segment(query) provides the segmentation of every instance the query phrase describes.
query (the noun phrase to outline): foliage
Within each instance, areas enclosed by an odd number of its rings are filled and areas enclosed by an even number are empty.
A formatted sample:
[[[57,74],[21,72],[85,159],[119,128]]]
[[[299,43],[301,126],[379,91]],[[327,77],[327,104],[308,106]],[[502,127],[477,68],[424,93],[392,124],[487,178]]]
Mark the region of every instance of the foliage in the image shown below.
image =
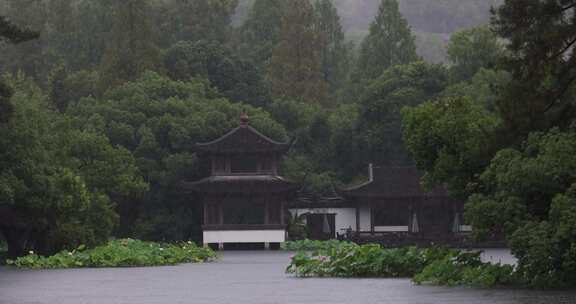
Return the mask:
[[[108,89],[122,84],[123,82],[135,80],[145,71],[159,69],[160,65],[160,52],[154,41],[150,39],[153,34],[153,27],[151,23],[150,8],[150,1],[133,0],[117,1],[114,6],[113,25],[110,39],[107,44],[107,48],[102,57],[102,61],[100,67],[100,81],[99,85],[102,92]]]
[[[371,80],[378,77],[387,69],[395,65],[404,64],[417,60],[416,47],[414,41],[414,37],[406,20],[399,11],[398,1],[394,0],[382,0],[376,17],[370,26],[370,31],[368,35],[361,44],[359,57],[357,65],[356,77],[366,80]]]
[[[499,41],[495,33],[492,32],[488,26],[484,26],[475,28],[463,30],[453,34],[447,49],[448,58],[452,65],[450,68],[452,82],[464,81],[470,79],[482,68],[489,69],[495,68],[498,61],[503,55],[503,47]]]
[[[306,239],[308,234],[308,230],[306,225],[304,221],[307,215],[305,214],[293,214],[292,212],[288,212],[287,226],[286,230],[288,234],[289,239],[294,240],[301,240]],[[284,243],[281,245],[283,246],[286,244]],[[284,247],[281,248],[285,249]]]
[[[343,246],[347,244],[351,244],[352,243],[342,241],[334,240],[323,241],[315,240],[303,239],[305,240],[290,241],[282,243],[281,248],[288,251],[312,251],[329,250]]]
[[[521,149],[504,149],[497,154],[480,178],[481,192],[471,197],[467,205],[467,215],[474,228],[475,234],[479,237],[501,232],[507,236],[513,253],[518,259],[518,273],[527,284],[540,287],[565,286],[574,286],[576,279],[573,274],[575,257],[573,253],[576,241],[574,233],[575,213],[575,189],[576,177],[574,173],[576,166],[576,132],[572,130],[565,132],[554,129],[546,133],[535,133],[531,135]]]
[[[269,93],[262,76],[254,65],[247,61],[242,59],[220,43],[203,41],[193,42],[180,42],[175,44],[168,49],[164,57],[165,67],[170,77],[175,80],[187,81],[193,78],[206,78],[224,97],[237,102],[242,102],[256,106],[265,106],[269,101]]]
[[[24,42],[38,37],[38,33],[32,31],[28,29],[23,29],[18,27],[11,22],[4,16],[0,16],[0,46],[6,41],[14,44]],[[13,93],[10,87],[9,87],[0,79],[0,123],[6,123],[14,112],[13,106],[10,102],[10,99]]]
[[[231,28],[231,19],[238,5],[238,0],[219,0],[215,1],[211,0],[172,0],[166,2],[165,7],[168,12],[163,19],[168,35],[171,39],[169,41],[170,44],[180,41],[186,41],[193,42],[202,40],[211,41],[222,43],[229,39]]]
[[[518,284],[514,271],[514,267],[510,265],[492,264],[482,262],[480,258],[480,252],[456,252],[454,251],[439,259],[433,261],[424,267],[421,272],[415,275],[413,279],[416,284],[428,283],[438,285],[456,286],[460,285],[485,288],[505,285]]]
[[[270,111],[276,120],[283,124],[287,130],[291,130],[291,137],[298,139],[282,165],[282,174],[294,181],[304,186],[305,190],[318,195],[334,195],[334,187],[341,182],[348,182],[358,174],[359,169],[365,169],[365,165],[369,161],[364,150],[366,146],[357,128],[357,124],[359,117],[359,107],[355,104],[343,104],[329,112],[318,105],[288,100],[277,100],[270,106]]]
[[[268,76],[273,97],[278,98],[294,99],[303,102],[322,103],[327,101],[327,86],[322,69],[322,36],[316,24],[316,16],[313,7],[308,0],[294,0],[289,2],[286,14],[283,16],[279,40],[273,50],[270,66],[268,68]]]
[[[36,32],[32,31],[29,29],[23,29],[15,25],[9,20],[4,16],[0,16],[0,41],[3,42],[7,41],[13,44],[15,44],[23,42],[37,38],[40,35]]]
[[[398,65],[388,69],[367,87],[360,101],[361,110],[360,125],[361,132],[366,139],[370,153],[370,161],[380,164],[397,165],[411,164],[411,158],[406,151],[402,139],[401,109],[405,107],[413,107],[428,100],[433,99],[444,90],[447,80],[447,72],[443,66],[430,64],[422,62],[415,62],[404,65]]]
[[[412,154],[418,167],[426,172],[424,180],[428,186],[442,184],[446,184],[448,188],[453,194],[466,196],[467,192],[473,190],[478,174],[482,172],[497,149],[494,144],[499,124],[498,117],[472,101],[467,97],[446,97],[433,101],[429,101],[417,107],[403,109],[404,141]]]
[[[139,194],[146,189],[146,185],[140,177],[131,155],[122,149],[111,146],[108,139],[87,130],[82,131],[71,128],[68,118],[50,110],[46,96],[28,80],[21,77],[8,79],[16,93],[13,99],[16,109],[14,120],[0,127],[0,144],[4,147],[0,152],[0,163],[3,171],[0,177],[0,207],[3,218],[0,222],[0,228],[9,246],[9,256],[20,255],[25,249],[26,244],[35,250],[45,253],[76,246],[80,244],[95,245],[107,239],[118,221],[113,205],[121,198]]]
[[[139,238],[163,241],[176,241],[199,238],[201,215],[198,197],[183,192],[179,184],[184,180],[196,180],[208,174],[206,163],[192,154],[194,143],[209,141],[219,137],[238,125],[238,119],[242,111],[247,111],[251,118],[251,125],[260,130],[268,136],[282,141],[286,139],[285,129],[273,120],[268,113],[250,106],[231,102],[218,96],[203,80],[176,81],[153,72],[147,72],[136,81],[127,83],[107,92],[102,99],[84,98],[68,109],[68,114],[73,117],[75,127],[81,130],[92,130],[108,137],[113,145],[118,145],[129,151],[136,159],[137,166],[150,186],[150,191],[119,206],[119,213],[121,218],[120,235],[135,235]]]
[[[428,249],[420,249],[413,247],[390,249],[384,249],[379,245],[374,244],[362,245],[346,242],[331,241],[325,244],[300,242],[291,246],[297,246],[305,250],[309,248],[318,248],[313,251],[300,251],[292,259],[291,264],[287,267],[287,272],[302,276],[360,277],[410,277],[418,273],[429,263],[448,254],[450,250],[438,248]]]
[[[324,79],[328,85],[331,96],[333,99],[338,92],[343,87],[346,82],[351,66],[350,54],[351,46],[346,44],[344,31],[342,27],[338,13],[331,0],[321,0],[314,3],[314,9],[316,16],[316,23],[321,35],[322,69]]]
[[[496,112],[496,102],[500,97],[501,93],[511,81],[511,75],[506,71],[481,68],[472,78],[467,81],[460,82],[447,87],[445,91],[440,95],[443,97],[450,96],[452,97],[467,96],[476,104],[481,105],[490,112]]]
[[[286,11],[288,2],[283,0],[255,0],[251,8],[248,17],[239,29],[239,42],[236,41],[238,52],[242,57],[252,61],[262,72],[268,65],[272,56],[272,52],[274,48],[280,40],[280,31],[283,17]]]
[[[153,266],[174,265],[184,263],[199,263],[213,261],[216,257],[215,253],[210,249],[196,246],[193,242],[189,242],[178,244],[162,244],[129,239],[112,240],[105,245],[86,250],[84,244],[71,251],[65,250],[51,256],[46,257],[38,255],[31,251],[28,255],[20,257],[15,260],[8,260],[8,265],[13,265],[20,268],[44,269],[67,268],[77,268],[124,267],[136,267]]]
[[[336,241],[305,241],[287,242],[282,247],[287,250],[298,250],[299,252],[294,255],[286,271],[295,275],[305,277],[313,276],[324,277],[413,277],[414,282],[418,284],[428,283],[437,285],[487,287],[507,285],[520,283],[517,277],[513,266],[507,265],[484,263],[480,259],[481,252],[473,252],[453,250],[437,247],[422,249],[414,247],[387,249],[375,244],[363,245],[357,245],[353,243]]]
[[[574,47],[576,40],[576,12],[573,8],[576,4],[576,0],[557,0],[553,1],[537,0],[508,0],[494,11],[492,26],[497,34],[508,41],[504,68],[512,73],[513,79],[503,96],[498,101],[497,108],[508,131],[521,141],[531,132],[545,130],[555,126],[565,127],[571,124],[575,113],[573,85],[576,78],[576,51]]]

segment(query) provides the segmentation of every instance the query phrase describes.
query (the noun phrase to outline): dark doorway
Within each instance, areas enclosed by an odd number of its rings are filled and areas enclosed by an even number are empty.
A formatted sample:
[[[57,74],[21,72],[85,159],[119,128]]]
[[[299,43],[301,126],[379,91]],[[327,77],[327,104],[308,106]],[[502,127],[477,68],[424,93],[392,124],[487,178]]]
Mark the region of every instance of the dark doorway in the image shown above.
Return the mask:
[[[335,238],[335,214],[308,214],[307,217],[308,238],[314,240],[327,240]]]

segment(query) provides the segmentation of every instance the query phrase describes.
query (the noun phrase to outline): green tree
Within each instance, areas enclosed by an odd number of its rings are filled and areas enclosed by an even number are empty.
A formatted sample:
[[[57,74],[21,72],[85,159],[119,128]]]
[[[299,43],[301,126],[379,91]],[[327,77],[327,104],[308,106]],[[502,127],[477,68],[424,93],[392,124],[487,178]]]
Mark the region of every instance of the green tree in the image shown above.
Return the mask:
[[[151,21],[149,0],[142,1],[138,0],[124,0],[120,1],[116,1],[113,6],[113,26],[111,36],[101,62],[100,69],[100,90],[104,91],[109,88],[117,86],[127,81],[135,80],[145,71],[151,69],[158,69],[160,66],[160,52],[156,45],[153,37],[155,34],[152,27]]]
[[[182,41],[189,41],[193,42],[201,40],[216,41],[223,43],[229,40],[231,28],[231,19],[235,11],[238,4],[238,0],[173,0],[167,3],[173,8],[166,17],[170,19],[172,28],[168,31],[175,34],[173,42]]]
[[[269,100],[269,93],[263,78],[261,74],[255,66],[249,62],[242,59],[228,48],[217,42],[198,41],[194,43],[188,42],[180,42],[174,45],[166,51],[164,58],[165,67],[170,77],[175,80],[189,80],[195,77],[206,78],[224,96],[231,100],[244,102],[256,106],[263,106],[267,104]]]
[[[404,140],[406,146],[413,156],[417,166],[425,172],[424,181],[428,186],[439,185],[447,185],[449,191],[454,195],[465,198],[476,189],[479,174],[481,174],[499,148],[495,139],[499,134],[500,121],[497,115],[487,111],[483,105],[473,102],[468,96],[457,96],[455,97],[445,97],[432,101],[426,102],[416,107],[405,108],[402,113]]]
[[[576,164],[576,132],[572,130],[564,132],[554,129],[548,132],[532,133],[520,149],[511,148],[500,150],[480,177],[479,193],[471,197],[466,206],[466,216],[474,227],[475,236],[482,238],[494,234],[504,233],[507,237],[513,253],[518,259],[518,271],[521,277],[527,284],[540,287],[574,286],[576,282],[574,274],[576,239],[573,228],[576,224],[575,192],[576,178],[575,172]]]
[[[370,161],[381,164],[402,165],[412,164],[411,157],[405,149],[402,138],[401,108],[406,107],[414,107],[428,100],[436,98],[446,87],[447,79],[447,71],[443,66],[430,64],[422,62],[415,62],[405,65],[400,65],[389,68],[367,88],[361,98],[360,107],[360,123],[359,127],[368,144],[367,147],[370,151]]]
[[[482,68],[491,69],[495,68],[499,59],[503,54],[503,47],[500,43],[497,36],[492,32],[488,26],[484,26],[475,28],[463,30],[453,34],[447,49],[448,58],[452,64],[450,69],[453,82],[465,81],[471,78]]]
[[[329,90],[332,96],[345,84],[348,75],[350,62],[349,47],[345,41],[345,35],[340,20],[337,9],[333,5],[331,0],[322,0],[315,2],[315,7],[317,26],[321,34],[322,42],[322,68],[324,79],[329,84]]]
[[[269,64],[274,46],[280,41],[280,31],[282,19],[287,9],[288,2],[283,0],[256,0],[251,9],[248,17],[239,30],[239,40],[237,48],[241,57],[251,60],[260,69],[264,71],[265,67]]]
[[[289,2],[287,12],[283,18],[279,42],[274,48],[268,74],[271,86],[273,97],[293,99],[303,101],[321,103],[326,101],[327,95],[327,85],[322,74],[322,37],[316,25],[316,20],[313,7],[308,0],[295,0]]]
[[[497,108],[508,130],[517,136],[520,143],[530,131],[547,129],[554,126],[566,127],[571,123],[576,112],[572,87],[576,78],[576,49],[572,46],[576,43],[575,0],[532,0],[528,1],[510,0],[495,10],[492,26],[497,34],[508,41],[505,69],[511,72],[513,80],[506,92],[497,102]]]
[[[97,69],[101,64],[103,55],[108,47],[112,44],[112,28],[115,22],[114,4],[117,0],[112,0],[92,1],[82,0],[77,2],[74,11],[76,15],[74,31],[68,34],[71,40],[68,45],[57,44],[57,47],[61,47],[58,52],[64,59],[68,68],[73,72],[84,69]],[[57,38],[68,41],[67,37]]]
[[[45,40],[44,34],[41,36],[36,36],[37,39],[21,39],[15,44],[8,45],[3,47],[2,54],[0,58],[0,65],[6,70],[14,73],[22,71],[27,75],[39,80],[48,73],[47,62],[45,56],[46,49],[44,44]],[[46,8],[45,3],[41,0],[20,1],[18,0],[7,0],[7,11],[2,13],[10,17],[10,22],[20,26],[25,26],[35,31],[44,31],[46,24]]]
[[[0,231],[8,242],[10,255],[14,256],[19,255],[30,249],[43,253],[50,253],[64,248],[71,249],[81,244],[94,245],[107,240],[116,224],[117,218],[114,208],[114,203],[120,195],[137,192],[141,193],[145,188],[143,180],[139,177],[131,155],[120,149],[112,147],[104,137],[85,131],[80,131],[71,127],[66,117],[48,109],[48,99],[40,90],[28,80],[17,78],[9,80],[15,89],[16,118],[0,127],[0,143],[4,147],[0,152],[0,165],[3,169],[0,179],[0,206],[2,217]]]
[[[382,0],[375,20],[371,23],[369,33],[363,41],[360,47],[360,51],[356,71],[356,77],[366,80],[372,80],[378,77],[387,69],[395,65],[404,64],[418,60],[414,38],[408,23],[399,11],[398,2],[395,0]]]
[[[0,42],[4,43],[5,42],[15,44],[38,38],[39,34],[36,32],[29,29],[24,29],[15,25],[4,16],[0,16]]]
[[[32,31],[28,29],[23,29],[15,25],[6,18],[7,17],[0,16],[0,47],[5,42],[15,44],[27,41],[38,37],[38,33]],[[10,99],[13,93],[12,89],[0,79],[0,124],[8,121],[13,112],[13,106],[10,101]]]
[[[109,138],[112,145],[122,147],[130,151],[135,158],[139,170],[150,185],[150,190],[144,195],[125,202],[126,210],[119,209],[121,224],[119,234],[163,241],[176,241],[200,238],[201,209],[196,198],[188,193],[183,193],[180,185],[183,180],[196,180],[203,177],[208,173],[205,161],[200,161],[193,153],[195,143],[209,141],[219,137],[238,125],[238,118],[244,109],[249,113],[252,125],[267,135],[278,140],[286,140],[286,133],[283,127],[272,119],[265,111],[241,103],[232,103],[216,94],[205,81],[198,79],[176,81],[153,72],[145,72],[137,81],[129,82],[110,90],[102,98],[83,98],[76,104],[68,107],[68,114],[75,118],[74,128],[87,131],[95,130]]]

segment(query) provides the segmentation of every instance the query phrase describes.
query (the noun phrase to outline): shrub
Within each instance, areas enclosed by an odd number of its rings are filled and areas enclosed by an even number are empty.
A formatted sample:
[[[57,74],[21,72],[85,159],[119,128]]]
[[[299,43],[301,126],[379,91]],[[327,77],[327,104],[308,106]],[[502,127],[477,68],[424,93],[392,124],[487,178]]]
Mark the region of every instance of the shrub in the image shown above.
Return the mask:
[[[208,248],[198,247],[194,243],[190,242],[178,244],[162,244],[129,239],[110,241],[108,244],[87,250],[82,246],[72,251],[62,251],[54,255],[47,257],[40,256],[32,252],[25,256],[12,260],[7,260],[8,264],[22,268],[45,269],[59,268],[104,267],[133,267],[152,266],[173,265],[183,263],[198,263],[212,261],[216,257],[214,252]]]
[[[289,241],[282,244],[281,247],[282,250],[293,251],[308,251],[325,250],[341,246],[345,244],[350,244],[349,242],[334,240],[323,241],[304,239],[306,240]]]
[[[329,241],[324,244],[309,241],[299,243],[306,250],[316,250],[314,251],[299,251],[292,259],[291,263],[285,271],[301,276],[361,277],[411,277],[419,272],[432,261],[444,256],[453,251],[444,248],[421,249],[414,247],[391,249],[384,249],[379,245],[372,244],[359,246],[353,243]]]
[[[434,260],[429,264],[420,272],[414,276],[413,281],[418,284],[427,283],[438,285],[456,286],[461,285],[477,287],[489,287],[507,285],[517,282],[515,278],[514,267],[509,265],[483,263],[480,258],[480,252],[458,252],[456,251],[449,254],[440,259]]]
[[[506,265],[485,263],[481,261],[480,252],[471,252],[455,250],[439,247],[434,247],[425,249],[414,247],[387,249],[375,244],[362,245],[346,242],[330,241],[326,242],[305,240],[297,242],[289,242],[284,245],[285,248],[301,248],[299,252],[293,256],[290,264],[285,271],[303,277],[315,276],[320,277],[387,277],[391,278],[404,277],[412,277],[415,283],[420,284],[425,283],[452,286],[461,285],[479,287],[490,287],[498,285],[505,285],[516,284],[520,281],[513,266]]]

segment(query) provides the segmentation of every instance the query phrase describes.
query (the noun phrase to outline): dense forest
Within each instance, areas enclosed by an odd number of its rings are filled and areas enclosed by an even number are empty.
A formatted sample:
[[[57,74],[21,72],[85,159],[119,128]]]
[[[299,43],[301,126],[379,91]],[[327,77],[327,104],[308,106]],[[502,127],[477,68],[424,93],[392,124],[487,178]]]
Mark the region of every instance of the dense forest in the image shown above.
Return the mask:
[[[240,112],[247,112],[254,127],[276,140],[298,139],[283,164],[282,174],[302,185],[302,191],[318,197],[361,178],[368,163],[387,165],[416,165],[426,173],[423,181],[427,186],[446,185],[454,197],[467,201],[467,221],[473,225],[477,239],[503,232],[519,262],[519,272],[541,283],[576,283],[576,133],[574,129],[574,82],[576,73],[574,0],[441,1],[395,0],[361,1],[299,0],[0,0],[0,65],[3,74],[0,89],[0,233],[8,245],[9,255],[20,255],[29,249],[47,253],[84,244],[94,246],[113,236],[165,241],[198,239],[199,211],[194,198],[179,189],[180,180],[196,180],[207,175],[207,165],[195,156],[193,143],[212,140],[237,125]],[[426,52],[437,38],[445,41],[434,56]]]

